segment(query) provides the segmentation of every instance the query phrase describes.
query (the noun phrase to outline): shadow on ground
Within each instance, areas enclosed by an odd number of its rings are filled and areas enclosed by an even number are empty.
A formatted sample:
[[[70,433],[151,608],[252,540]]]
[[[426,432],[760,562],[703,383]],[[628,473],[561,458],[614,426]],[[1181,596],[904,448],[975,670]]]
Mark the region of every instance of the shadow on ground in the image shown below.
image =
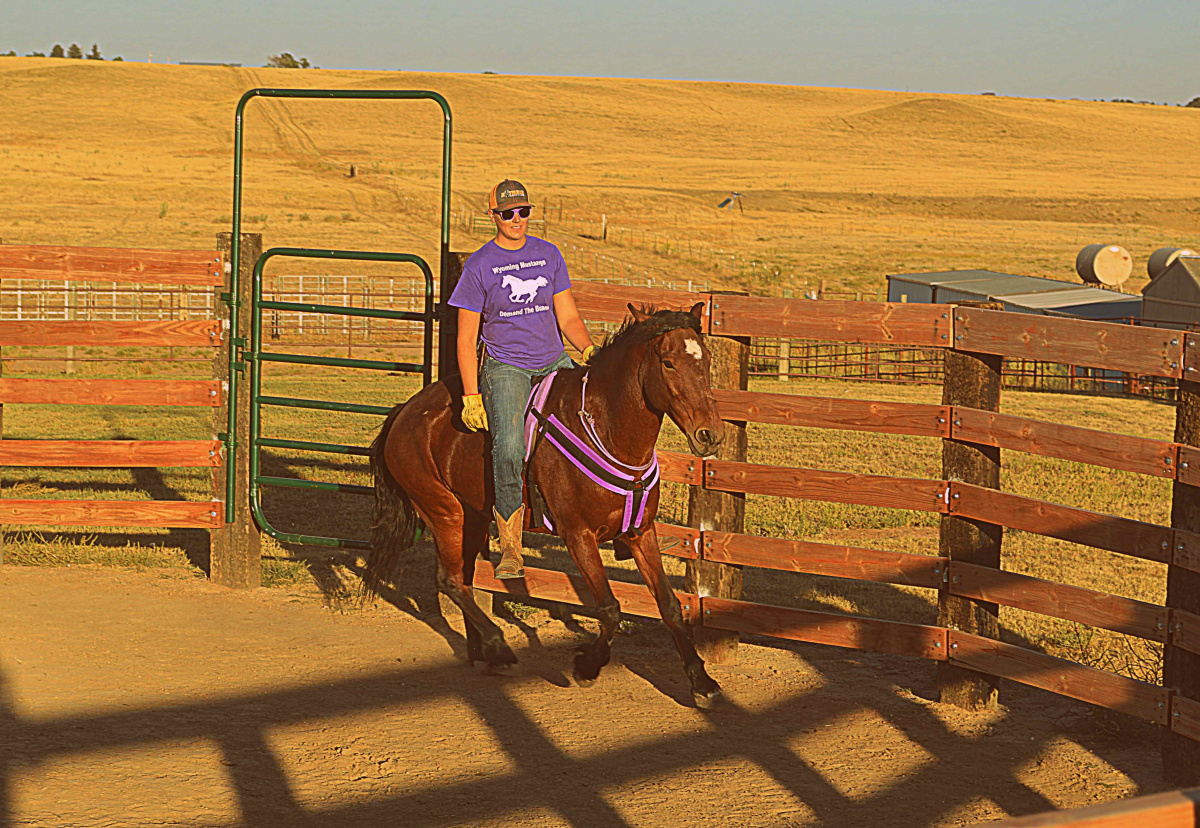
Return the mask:
[[[19,716],[6,675],[0,674],[0,827],[18,826],[12,777],[65,758],[197,743],[216,745],[240,815],[229,822],[184,820],[190,826],[424,826],[469,825],[481,821],[528,820],[530,812],[549,812],[571,826],[630,826],[610,792],[672,778],[680,785],[716,762],[728,761],[767,776],[811,810],[818,825],[929,825],[984,797],[1012,815],[1050,810],[1055,805],[1023,781],[1021,771],[1059,737],[1049,729],[1035,737],[1020,711],[992,723],[987,733],[966,736],[955,732],[919,698],[886,692],[891,672],[917,678],[917,695],[932,693],[932,671],[895,659],[867,659],[862,674],[881,686],[869,709],[931,758],[877,791],[845,793],[795,752],[794,741],[864,710],[863,693],[846,693],[846,652],[828,648],[794,647],[820,675],[812,688],[781,696],[770,705],[749,711],[731,703],[711,713],[690,732],[652,735],[652,720],[639,743],[582,751],[559,744],[520,696],[520,687],[451,662],[427,668],[392,668],[342,680],[328,680],[198,703],[182,703],[33,720]],[[469,708],[492,736],[492,750],[503,752],[507,771],[484,775],[456,774],[452,765],[432,778],[406,779],[404,769],[396,770],[390,793],[331,803],[302,804],[282,756],[272,746],[272,733],[289,726],[315,728],[348,717],[421,715],[434,703],[447,700]],[[655,624],[644,647],[616,647],[616,661],[646,682],[645,692],[661,694],[686,707],[690,692],[662,631]],[[1153,788],[1158,781],[1127,762],[1129,746],[1108,738],[1071,737],[1132,777],[1140,786]],[[569,664],[570,650],[551,646],[523,656],[536,664],[528,680],[560,684],[551,664]],[[732,787],[730,795],[752,805],[756,793],[752,785]],[[588,709],[577,704],[562,711],[572,716],[589,716]],[[636,717],[635,701],[609,701]],[[432,740],[440,729],[432,722],[426,732]],[[778,824],[765,812],[759,824]],[[864,761],[848,751],[846,762]]]

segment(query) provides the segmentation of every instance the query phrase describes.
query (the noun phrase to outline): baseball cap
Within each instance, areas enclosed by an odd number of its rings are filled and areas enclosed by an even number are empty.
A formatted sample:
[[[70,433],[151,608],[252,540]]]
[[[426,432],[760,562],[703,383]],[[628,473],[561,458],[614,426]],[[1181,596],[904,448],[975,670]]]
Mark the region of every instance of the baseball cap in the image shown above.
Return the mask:
[[[506,179],[498,184],[494,190],[496,204],[494,209],[500,210],[523,206],[532,206],[528,198],[527,191],[523,184],[514,180]]]

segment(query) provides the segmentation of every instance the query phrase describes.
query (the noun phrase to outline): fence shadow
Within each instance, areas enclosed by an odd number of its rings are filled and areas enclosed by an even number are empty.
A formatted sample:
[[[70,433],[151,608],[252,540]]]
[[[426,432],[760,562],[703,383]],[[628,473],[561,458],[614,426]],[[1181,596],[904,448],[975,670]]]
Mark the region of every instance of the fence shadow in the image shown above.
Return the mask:
[[[615,790],[679,777],[677,796],[702,768],[726,762],[765,775],[811,812],[812,825],[926,826],[983,797],[1014,815],[1051,809],[1055,804],[1021,780],[1021,771],[1059,737],[1050,730],[1029,738],[1021,704],[992,725],[991,742],[953,732],[926,702],[890,692],[885,678],[867,706],[845,691],[846,680],[864,679],[887,658],[848,676],[838,650],[796,646],[797,660],[819,674],[814,688],[783,695],[774,703],[751,711],[733,704],[705,716],[701,726],[655,736],[652,696],[659,693],[686,705],[687,684],[666,640],[640,647],[618,647],[611,670],[623,665],[645,682],[645,698],[624,701],[626,715],[645,719],[647,739],[606,749],[580,751],[560,743],[521,699],[521,684],[475,673],[457,662],[422,668],[391,668],[341,680],[324,680],[197,703],[183,701],[128,710],[33,718],[19,716],[9,678],[0,671],[0,827],[23,826],[16,772],[24,778],[57,760],[120,750],[127,753],[169,744],[216,744],[239,815],[219,822],[180,818],[188,826],[429,826],[460,825],[518,817],[518,812],[542,808],[571,826],[627,826],[633,824],[614,803]],[[439,782],[400,776],[392,787],[401,791],[326,804],[305,804],[271,733],[290,726],[317,729],[348,717],[429,716],[429,707],[443,700],[470,709],[509,769],[489,775],[458,773],[449,763]],[[844,790],[796,752],[796,741],[865,710],[898,731],[929,758],[916,768],[869,793]],[[755,784],[729,788],[730,822],[743,825],[747,814],[761,814],[754,824],[778,824],[778,820],[757,809]],[[561,696],[564,716],[606,727],[592,700],[606,692],[603,681],[596,689]],[[552,647],[522,653],[540,676],[548,663],[569,664],[571,650]],[[445,735],[445,723],[429,718],[428,735]],[[1076,740],[1099,755],[1105,751],[1103,740]],[[849,747],[846,762],[878,762],[878,757],[856,757]],[[1136,779],[1147,788],[1158,780]],[[931,677],[929,668],[910,670]]]

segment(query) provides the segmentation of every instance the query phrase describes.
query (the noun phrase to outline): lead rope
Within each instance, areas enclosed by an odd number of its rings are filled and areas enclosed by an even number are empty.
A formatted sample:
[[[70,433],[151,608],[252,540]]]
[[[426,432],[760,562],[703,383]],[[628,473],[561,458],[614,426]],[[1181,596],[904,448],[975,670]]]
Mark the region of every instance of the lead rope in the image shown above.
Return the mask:
[[[586,409],[586,391],[589,374],[585,372],[582,383],[581,392],[581,407],[578,412],[579,417],[586,434],[606,459],[617,466],[633,472],[644,472],[650,470],[654,465],[657,459],[654,453],[649,462],[641,466],[635,466],[624,463],[613,456],[605,447],[596,432],[593,418]]]

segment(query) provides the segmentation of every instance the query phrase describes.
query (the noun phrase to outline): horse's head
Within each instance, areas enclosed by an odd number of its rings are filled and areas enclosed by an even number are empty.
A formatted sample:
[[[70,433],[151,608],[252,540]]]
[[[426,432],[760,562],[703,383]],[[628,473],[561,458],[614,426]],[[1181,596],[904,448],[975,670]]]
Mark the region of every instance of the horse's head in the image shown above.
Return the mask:
[[[701,457],[713,455],[724,438],[724,425],[718,414],[710,383],[710,354],[700,332],[703,303],[696,303],[688,314],[677,314],[685,324],[676,324],[650,341],[643,364],[642,386],[645,400],[653,410],[667,414],[686,436],[692,453]],[[651,315],[636,308],[631,304],[629,309],[638,323],[651,319]],[[695,318],[694,324],[685,317],[689,315]]]

